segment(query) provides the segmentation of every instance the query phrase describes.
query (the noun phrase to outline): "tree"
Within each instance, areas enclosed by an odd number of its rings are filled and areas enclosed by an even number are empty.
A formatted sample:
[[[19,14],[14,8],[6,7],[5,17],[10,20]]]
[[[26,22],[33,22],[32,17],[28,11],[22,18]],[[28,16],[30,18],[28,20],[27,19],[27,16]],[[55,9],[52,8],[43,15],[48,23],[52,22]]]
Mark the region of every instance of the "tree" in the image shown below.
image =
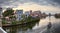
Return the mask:
[[[9,16],[14,14],[14,10],[11,8],[8,9],[8,7],[3,14],[2,12],[3,17]]]

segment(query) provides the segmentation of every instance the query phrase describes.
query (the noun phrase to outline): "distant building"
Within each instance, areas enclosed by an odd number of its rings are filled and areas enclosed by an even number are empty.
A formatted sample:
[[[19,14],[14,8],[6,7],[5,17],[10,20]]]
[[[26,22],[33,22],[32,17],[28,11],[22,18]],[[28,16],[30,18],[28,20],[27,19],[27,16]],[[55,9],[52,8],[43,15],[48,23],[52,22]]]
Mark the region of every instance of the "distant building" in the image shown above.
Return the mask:
[[[24,14],[28,17],[30,14],[29,10],[28,12],[27,10]]]
[[[32,10],[28,11],[26,11],[25,14],[27,17],[32,14]]]
[[[41,11],[35,11],[30,15],[33,17],[41,17]]]
[[[16,20],[18,21],[22,19],[21,17],[23,14],[23,10],[16,10],[15,14],[16,16]]]
[[[46,17],[47,16],[45,12],[43,14],[42,12],[42,17]]]
[[[32,14],[32,10],[30,10],[30,14]]]

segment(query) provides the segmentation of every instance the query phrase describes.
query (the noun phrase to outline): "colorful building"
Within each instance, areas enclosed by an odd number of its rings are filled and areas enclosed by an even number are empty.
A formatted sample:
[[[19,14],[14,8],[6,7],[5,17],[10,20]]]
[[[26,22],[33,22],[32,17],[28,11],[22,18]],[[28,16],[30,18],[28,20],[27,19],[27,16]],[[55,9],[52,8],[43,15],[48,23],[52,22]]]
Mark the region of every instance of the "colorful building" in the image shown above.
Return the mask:
[[[18,21],[22,19],[23,18],[21,18],[23,14],[23,10],[16,10],[15,14],[16,16],[16,20]]]
[[[29,14],[33,17],[41,17],[41,12],[39,11],[36,11],[32,12],[32,14]]]
[[[24,13],[26,16],[27,17],[31,14],[29,13],[31,12],[27,11]]]

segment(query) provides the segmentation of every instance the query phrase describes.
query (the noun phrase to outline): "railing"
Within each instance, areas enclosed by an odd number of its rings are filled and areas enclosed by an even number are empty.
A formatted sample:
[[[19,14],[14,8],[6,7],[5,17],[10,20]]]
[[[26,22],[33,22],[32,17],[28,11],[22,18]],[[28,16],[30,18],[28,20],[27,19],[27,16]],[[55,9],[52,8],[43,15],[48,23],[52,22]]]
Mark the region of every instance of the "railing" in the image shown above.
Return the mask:
[[[4,31],[0,26],[0,33],[6,33],[8,32]]]

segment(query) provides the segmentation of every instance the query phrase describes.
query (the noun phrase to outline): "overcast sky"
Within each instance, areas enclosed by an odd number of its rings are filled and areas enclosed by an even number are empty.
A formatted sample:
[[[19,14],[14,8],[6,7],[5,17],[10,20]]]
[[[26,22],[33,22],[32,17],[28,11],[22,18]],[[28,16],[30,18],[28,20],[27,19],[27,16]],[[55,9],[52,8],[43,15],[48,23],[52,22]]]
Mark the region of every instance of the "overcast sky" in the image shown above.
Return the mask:
[[[0,7],[3,7],[4,9],[10,7],[14,8],[15,9],[22,9],[26,11],[29,10],[38,10],[45,11],[49,11],[60,12],[60,0],[0,0]]]

